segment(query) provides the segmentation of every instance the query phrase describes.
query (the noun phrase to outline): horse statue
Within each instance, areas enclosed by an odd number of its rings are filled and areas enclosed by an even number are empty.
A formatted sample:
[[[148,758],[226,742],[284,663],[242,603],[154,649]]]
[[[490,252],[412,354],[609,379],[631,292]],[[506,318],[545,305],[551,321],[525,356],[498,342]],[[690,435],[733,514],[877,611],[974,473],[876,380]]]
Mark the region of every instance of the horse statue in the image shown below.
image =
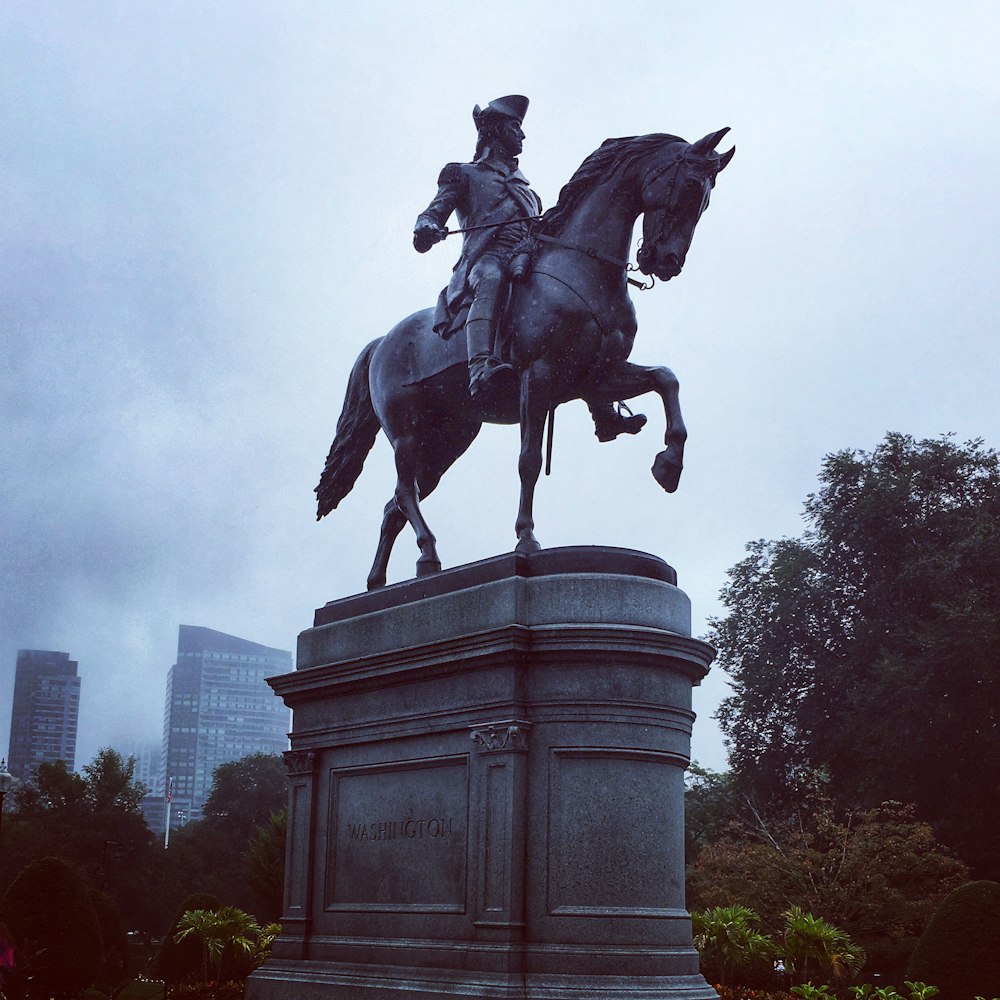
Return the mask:
[[[675,375],[666,367],[647,367],[628,362],[638,325],[628,293],[628,254],[635,222],[642,215],[642,243],[637,255],[638,270],[666,282],[681,273],[698,221],[708,205],[717,175],[731,161],[735,147],[720,155],[716,150],[728,127],[692,143],[668,134],[609,139],[585,160],[536,227],[537,250],[533,269],[513,287],[507,313],[507,355],[519,378],[510,395],[484,403],[469,397],[466,349],[460,335],[445,340],[432,330],[433,309],[416,312],[364,348],[350,374],[344,405],[318,487],[318,520],[333,510],[354,486],[379,430],[384,430],[394,451],[397,480],[394,494],[385,507],[376,555],[367,582],[369,590],[384,585],[392,546],[407,521],[414,528],[418,549],[417,576],[441,570],[435,539],[418,501],[431,493],[446,470],[468,449],[484,423],[520,424],[520,502],[515,524],[518,553],[533,553],[541,548],[534,532],[533,495],[541,469],[544,422],[559,404],[578,399],[601,405],[655,391],[662,399],[666,421],[665,449],[657,454],[651,472],[666,492],[677,490],[686,436]]]

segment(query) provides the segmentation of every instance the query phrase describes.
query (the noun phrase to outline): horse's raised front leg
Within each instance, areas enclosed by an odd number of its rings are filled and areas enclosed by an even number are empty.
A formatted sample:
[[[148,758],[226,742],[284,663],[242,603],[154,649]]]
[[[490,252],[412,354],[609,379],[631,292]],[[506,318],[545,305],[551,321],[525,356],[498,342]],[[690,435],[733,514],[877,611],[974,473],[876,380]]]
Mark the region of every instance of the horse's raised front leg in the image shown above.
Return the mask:
[[[659,395],[663,403],[666,422],[665,450],[657,454],[652,469],[653,476],[665,491],[673,492],[677,489],[683,466],[684,447],[687,435],[679,403],[679,383],[673,372],[668,368],[660,366],[642,366],[626,362],[611,372],[594,393],[588,393],[586,398],[588,402],[631,398],[652,391]]]
[[[537,363],[522,374],[520,408],[521,446],[518,467],[521,485],[519,509],[515,527],[518,540],[515,551],[522,553],[537,552],[541,547],[534,534],[533,499],[542,464],[542,444],[544,425],[550,402],[546,388],[548,381],[548,367]]]
[[[414,434],[410,433],[394,439],[393,444],[397,476],[397,483],[394,497],[396,505],[414,529],[420,554],[416,568],[416,576],[421,576],[440,571],[441,565],[436,548],[436,539],[423,517],[418,501],[418,460],[420,446]]]
[[[379,542],[374,562],[367,579],[367,589],[372,590],[386,585],[388,563],[394,543],[402,529],[407,524],[407,519],[400,509],[394,497],[385,507]]]

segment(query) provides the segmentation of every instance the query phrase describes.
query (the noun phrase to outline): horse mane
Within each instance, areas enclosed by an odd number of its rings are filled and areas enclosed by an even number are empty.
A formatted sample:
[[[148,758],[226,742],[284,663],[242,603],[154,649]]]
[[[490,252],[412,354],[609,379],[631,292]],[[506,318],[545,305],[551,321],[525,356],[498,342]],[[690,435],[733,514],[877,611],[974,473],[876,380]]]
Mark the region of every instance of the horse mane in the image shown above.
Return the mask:
[[[560,233],[569,216],[585,194],[597,183],[629,169],[641,158],[669,144],[685,141],[674,135],[656,133],[637,137],[609,138],[596,150],[588,156],[561,190],[555,205],[544,214],[538,230],[543,234],[555,236]]]

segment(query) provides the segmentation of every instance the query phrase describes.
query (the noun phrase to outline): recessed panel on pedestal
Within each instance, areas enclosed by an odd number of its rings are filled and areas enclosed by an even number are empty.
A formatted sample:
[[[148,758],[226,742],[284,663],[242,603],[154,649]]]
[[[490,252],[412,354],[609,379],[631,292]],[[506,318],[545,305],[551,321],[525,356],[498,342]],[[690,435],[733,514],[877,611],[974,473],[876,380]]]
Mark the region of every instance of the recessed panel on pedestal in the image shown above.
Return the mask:
[[[468,759],[463,755],[338,769],[330,771],[330,810],[325,908],[329,910],[460,913],[466,910],[469,794]]]
[[[550,804],[548,809],[550,852],[548,911],[558,916],[668,916],[683,906],[683,887],[678,881],[675,850],[683,848],[682,769],[672,754],[651,751],[601,747],[552,749],[549,773]]]

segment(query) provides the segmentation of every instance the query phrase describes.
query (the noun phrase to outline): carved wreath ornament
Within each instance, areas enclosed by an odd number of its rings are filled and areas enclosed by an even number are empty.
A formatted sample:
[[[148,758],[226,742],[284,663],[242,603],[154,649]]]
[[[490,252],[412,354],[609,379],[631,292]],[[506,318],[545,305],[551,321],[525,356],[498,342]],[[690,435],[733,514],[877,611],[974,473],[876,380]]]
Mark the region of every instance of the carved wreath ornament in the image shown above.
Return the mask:
[[[471,740],[478,745],[480,752],[513,751],[527,751],[527,733],[517,725],[500,726],[490,726],[484,729],[475,729],[471,734]]]

